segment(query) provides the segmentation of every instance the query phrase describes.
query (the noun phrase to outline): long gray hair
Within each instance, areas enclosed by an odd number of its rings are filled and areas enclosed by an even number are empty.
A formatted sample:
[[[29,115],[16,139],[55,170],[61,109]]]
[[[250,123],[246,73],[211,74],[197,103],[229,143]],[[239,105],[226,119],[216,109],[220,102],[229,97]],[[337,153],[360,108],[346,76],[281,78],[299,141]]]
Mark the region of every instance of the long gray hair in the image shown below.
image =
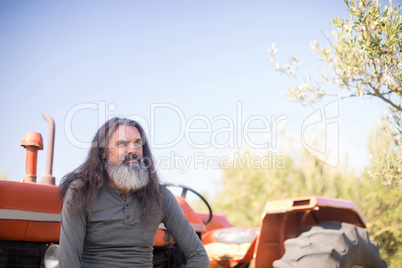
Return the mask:
[[[86,161],[78,168],[64,176],[61,182],[60,195],[63,200],[69,187],[74,181],[74,195],[73,195],[74,213],[82,213],[86,211],[90,212],[93,203],[99,190],[103,187],[104,183],[108,183],[109,178],[105,170],[103,156],[108,154],[107,147],[110,139],[119,126],[124,125],[136,127],[141,135],[142,143],[143,156],[142,160],[148,169],[149,180],[147,185],[142,189],[136,192],[138,200],[141,202],[142,206],[141,218],[146,221],[153,213],[154,208],[161,205],[161,194],[160,189],[162,186],[156,173],[154,161],[145,133],[143,129],[138,122],[128,119],[115,117],[106,122],[98,131],[92,141],[91,147]]]

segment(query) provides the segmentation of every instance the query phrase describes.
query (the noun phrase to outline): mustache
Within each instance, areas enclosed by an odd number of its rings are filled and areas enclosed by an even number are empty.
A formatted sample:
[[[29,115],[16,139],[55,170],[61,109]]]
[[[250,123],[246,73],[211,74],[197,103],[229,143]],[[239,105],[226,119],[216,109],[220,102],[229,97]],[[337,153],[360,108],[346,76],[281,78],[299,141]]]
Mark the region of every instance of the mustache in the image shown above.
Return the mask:
[[[123,156],[121,160],[121,162],[132,160],[142,161],[141,160],[141,156],[139,154],[135,153],[130,153],[128,154]]]

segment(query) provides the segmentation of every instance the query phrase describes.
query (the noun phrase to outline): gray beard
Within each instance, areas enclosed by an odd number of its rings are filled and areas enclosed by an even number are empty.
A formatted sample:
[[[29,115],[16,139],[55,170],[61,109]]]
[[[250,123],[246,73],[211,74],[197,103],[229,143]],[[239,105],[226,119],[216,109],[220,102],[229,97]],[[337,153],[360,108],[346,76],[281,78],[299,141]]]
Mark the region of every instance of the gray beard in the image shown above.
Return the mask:
[[[130,190],[135,191],[142,189],[146,186],[149,180],[147,167],[143,163],[140,159],[138,162],[126,163],[122,161],[117,165],[109,164],[111,163],[107,160],[105,164],[105,168],[109,176],[120,189],[130,191]]]

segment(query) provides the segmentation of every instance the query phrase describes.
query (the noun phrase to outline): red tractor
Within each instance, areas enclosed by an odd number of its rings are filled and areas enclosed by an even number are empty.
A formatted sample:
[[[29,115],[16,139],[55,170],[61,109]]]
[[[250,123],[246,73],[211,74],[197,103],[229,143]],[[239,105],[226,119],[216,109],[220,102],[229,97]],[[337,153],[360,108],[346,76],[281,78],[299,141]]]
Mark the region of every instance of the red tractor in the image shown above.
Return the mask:
[[[344,200],[314,196],[301,197],[268,201],[262,214],[259,227],[233,227],[223,215],[213,213],[207,201],[195,191],[185,186],[171,184],[170,187],[182,187],[182,193],[177,199],[192,226],[202,240],[210,259],[210,267],[256,267],[260,268],[273,267],[340,267],[355,268],[386,267],[385,262],[380,258],[377,245],[371,241],[365,228],[365,220],[354,203]],[[27,149],[26,172],[24,182],[0,181],[0,267],[58,267],[57,253],[60,230],[61,203],[58,196],[59,189],[52,174],[54,127],[53,119],[44,114],[45,119],[50,123],[50,132],[46,174],[40,183],[36,183],[36,173],[37,151],[43,149],[43,142],[40,134],[30,132],[23,139],[21,145]],[[185,267],[185,260],[173,238],[162,224],[157,232],[154,242],[154,267]],[[187,191],[192,191],[206,203],[210,213],[194,212],[185,200]]]

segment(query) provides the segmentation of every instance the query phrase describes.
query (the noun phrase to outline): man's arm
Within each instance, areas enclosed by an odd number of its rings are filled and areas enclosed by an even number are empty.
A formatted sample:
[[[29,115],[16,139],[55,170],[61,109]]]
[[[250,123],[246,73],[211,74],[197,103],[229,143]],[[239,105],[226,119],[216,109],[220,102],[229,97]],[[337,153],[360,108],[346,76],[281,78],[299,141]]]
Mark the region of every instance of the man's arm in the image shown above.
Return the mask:
[[[64,199],[61,217],[60,245],[58,253],[59,255],[59,268],[81,267],[81,260],[83,248],[84,241],[86,232],[86,218],[85,213],[79,214],[73,214],[73,208],[71,204],[75,202],[69,202],[72,196],[72,191],[71,187],[67,192]]]
[[[163,209],[165,214],[163,222],[169,231],[173,236],[175,240],[184,254],[186,258],[186,268],[204,268],[208,267],[209,263],[208,256],[199,238],[190,224],[187,220],[179,204],[174,196],[170,191],[165,188],[163,193]]]

